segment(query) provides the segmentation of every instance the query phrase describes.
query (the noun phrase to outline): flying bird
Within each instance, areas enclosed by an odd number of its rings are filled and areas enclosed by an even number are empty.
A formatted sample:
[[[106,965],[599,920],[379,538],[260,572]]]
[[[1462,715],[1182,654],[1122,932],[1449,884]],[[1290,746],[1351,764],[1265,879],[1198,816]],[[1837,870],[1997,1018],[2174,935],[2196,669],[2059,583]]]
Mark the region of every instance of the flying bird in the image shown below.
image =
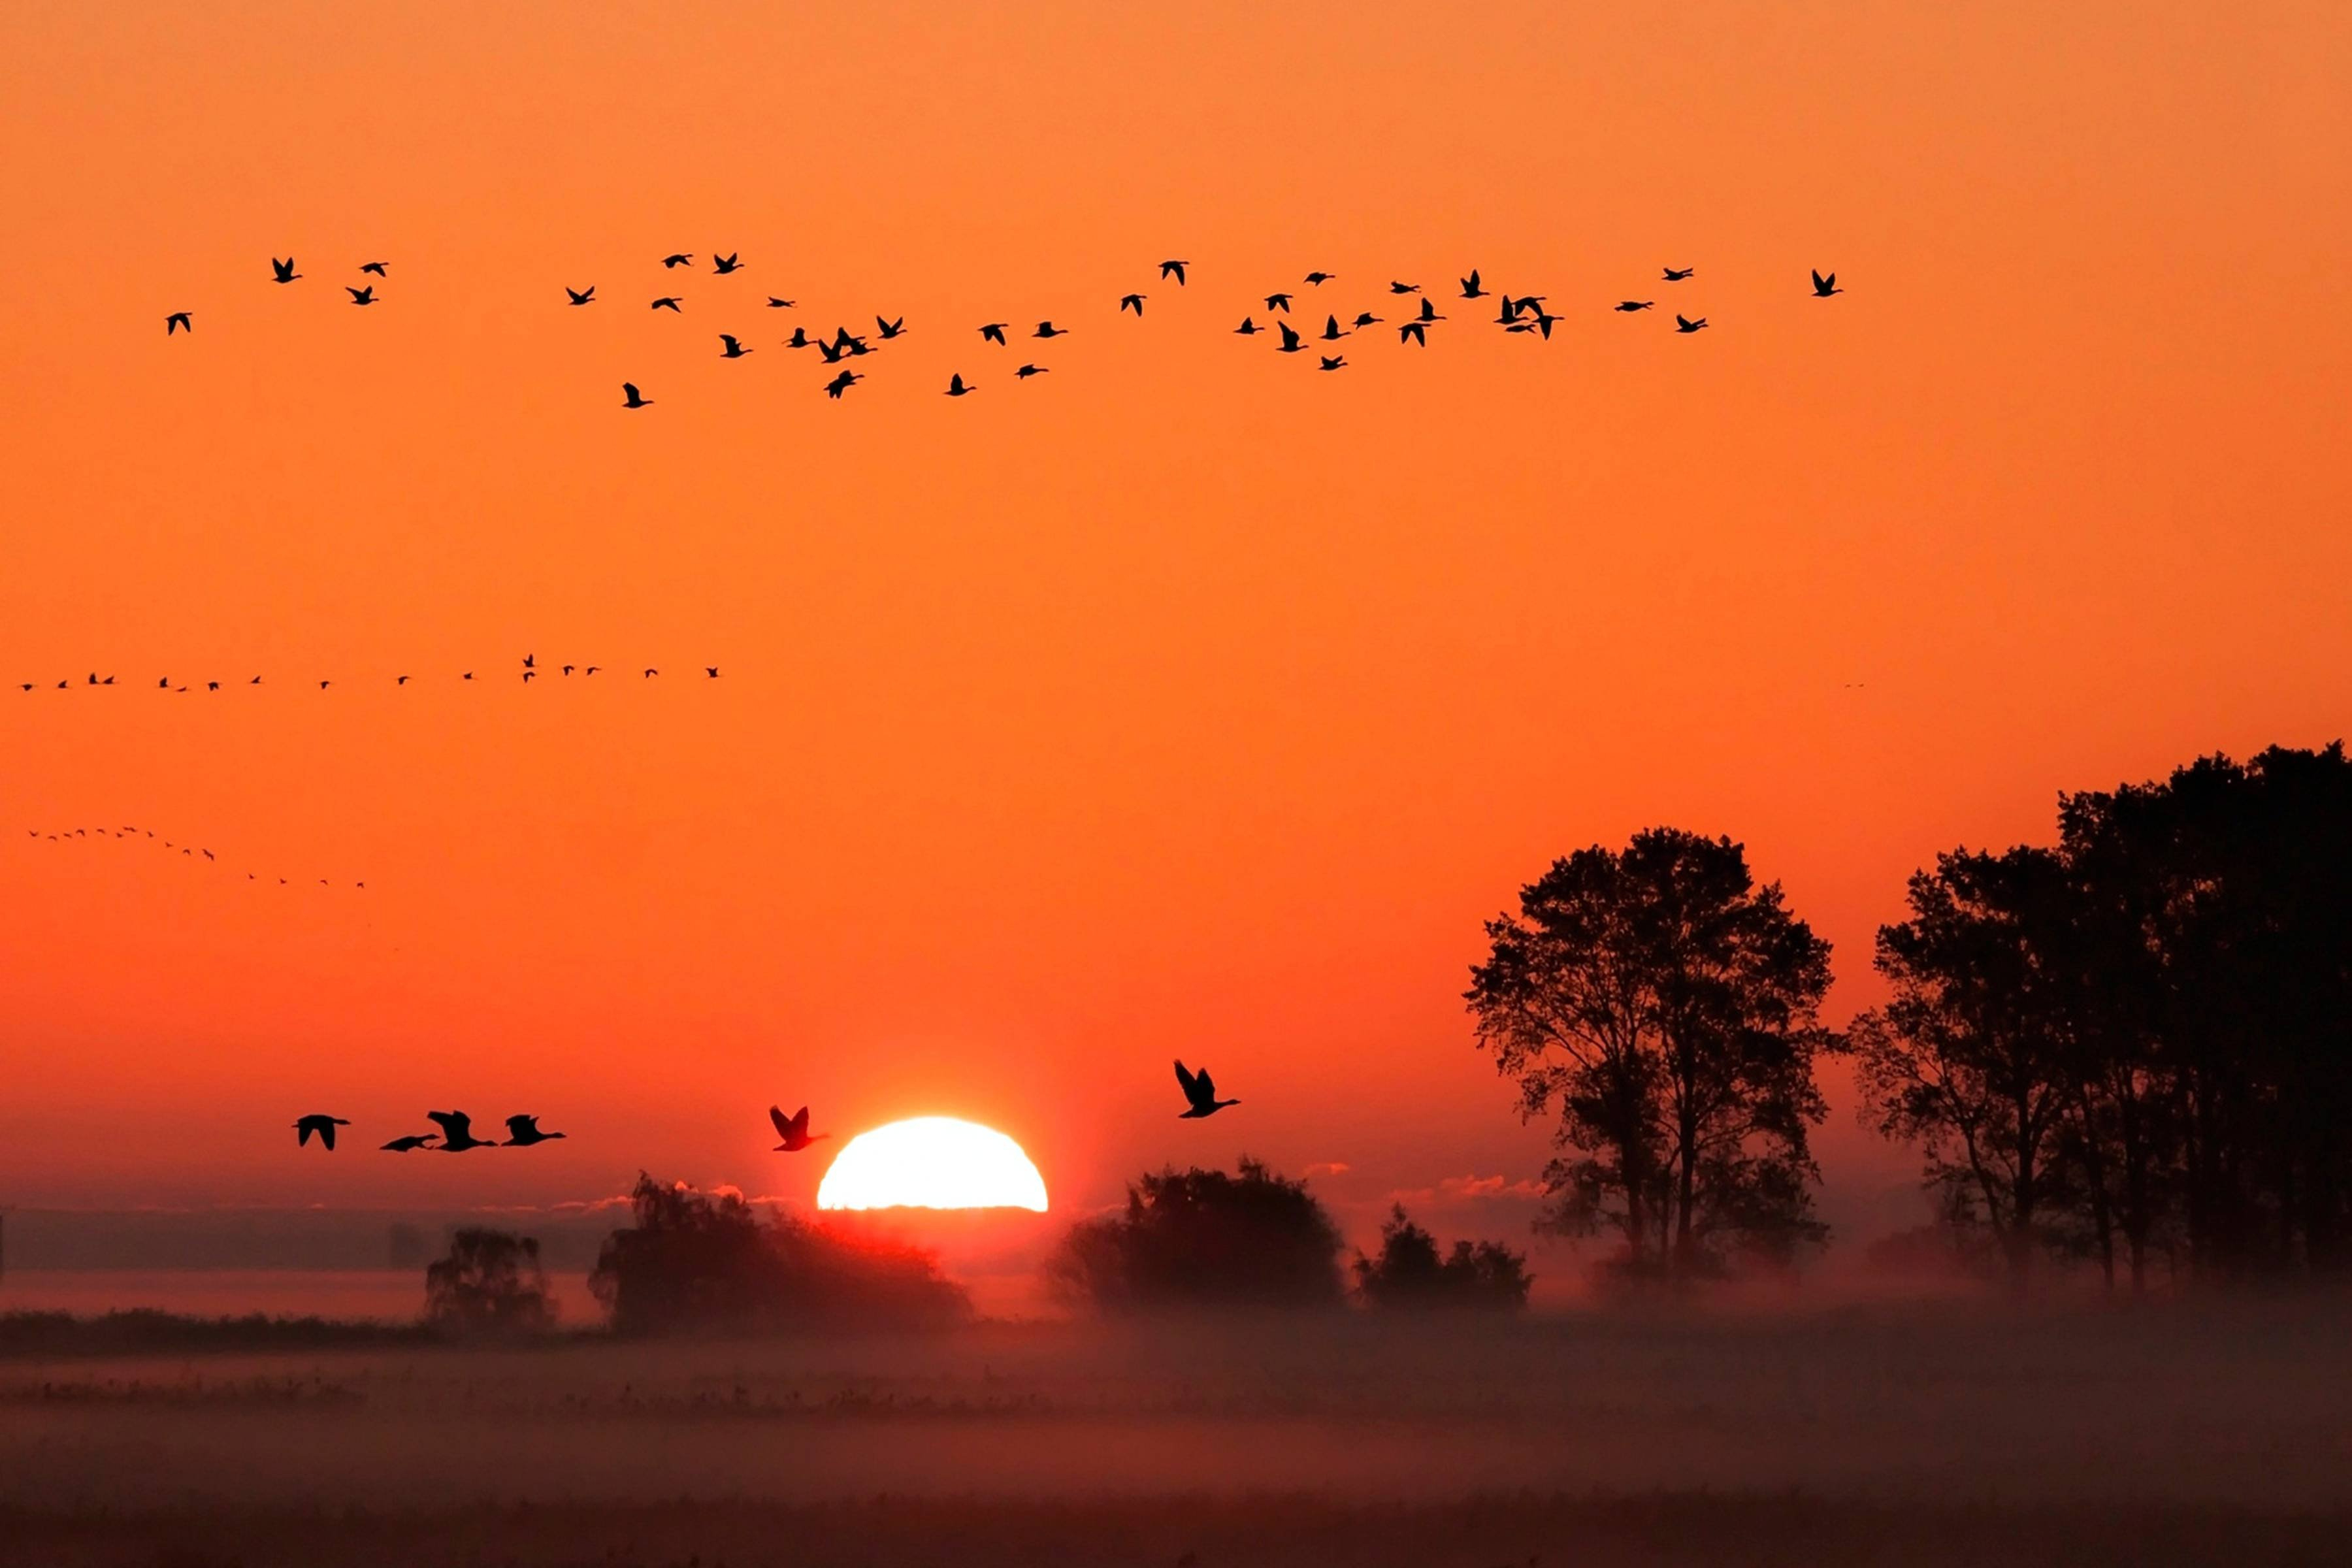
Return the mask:
[[[751,351],[743,347],[736,337],[731,334],[721,333],[720,338],[723,345],[721,357],[729,359],[740,358]]]
[[[1352,329],[1361,329],[1370,325],[1382,323],[1383,319],[1370,312],[1367,311],[1359,313],[1351,324]]]
[[[1265,297],[1265,306],[1270,311],[1278,310],[1286,314],[1289,312],[1293,297],[1287,292],[1278,292]]]
[[[672,268],[691,264],[693,258],[692,253],[674,253],[662,258],[662,265],[667,268]]]
[[[382,261],[371,261],[361,264],[359,270],[363,274],[370,274],[379,277],[387,277],[387,264]]]
[[[593,302],[595,291],[595,286],[592,285],[584,290],[574,290],[568,286],[564,286],[571,306],[582,306]]]
[[[975,388],[965,384],[959,372],[951,374],[950,384],[945,391],[945,395],[959,397],[966,395]]]
[[[1277,352],[1287,353],[1295,353],[1302,351],[1305,346],[1300,335],[1286,322],[1275,323],[1279,331],[1281,340]]]
[[[335,1148],[336,1128],[350,1124],[347,1120],[320,1113],[303,1115],[293,1126],[298,1133],[298,1147],[306,1146],[313,1134],[317,1135],[325,1150],[331,1152]]]
[[[658,668],[648,667],[642,671],[641,679],[648,679],[656,677],[659,674]]]
[[[1707,326],[1707,320],[1704,316],[1694,320],[1677,314],[1675,319],[1677,332],[1685,334],[1696,332]]]
[[[271,262],[273,272],[273,281],[282,284],[295,280],[301,276],[294,270],[295,260],[290,257],[282,261],[273,257]]]
[[[1243,321],[1234,331],[1239,335],[1255,335],[1263,331],[1254,321],[1252,318],[1245,316]]]
[[[1186,269],[1188,263],[1182,260],[1163,260],[1160,265],[1160,275],[1164,279],[1172,276],[1180,287],[1185,286],[1186,280]]]
[[[473,1149],[497,1146],[494,1142],[476,1139],[471,1132],[469,1114],[460,1111],[427,1111],[425,1116],[441,1127],[444,1152],[463,1152]]]
[[[1144,294],[1138,292],[1131,292],[1121,297],[1118,309],[1123,312],[1130,310],[1139,317],[1143,312]]]
[[[879,336],[884,341],[890,341],[903,334],[905,331],[903,316],[894,320],[886,320],[877,314],[876,318]]]
[[[772,296],[767,298],[767,307],[772,309],[789,309],[796,307],[796,301]]]
[[[1319,356],[1319,369],[1327,373],[1346,368],[1346,362],[1343,356]]]
[[[1335,315],[1327,315],[1327,323],[1324,331],[1320,335],[1322,340],[1327,342],[1335,341],[1350,333],[1340,328]]]
[[[178,331],[193,331],[191,313],[184,310],[171,312],[166,318],[167,329],[167,337]]]
[[[861,374],[845,369],[825,384],[824,390],[829,398],[839,400],[848,388],[862,379]]]
[[[1433,303],[1430,299],[1423,297],[1420,303],[1418,320],[1423,322],[1429,322],[1442,321],[1446,319],[1435,310]]]
[[[805,1150],[814,1142],[829,1137],[829,1133],[811,1134],[808,1131],[810,1110],[805,1106],[788,1118],[778,1106],[772,1106],[770,1113],[772,1121],[782,1141],[773,1152],[797,1152]]]
[[[417,1149],[429,1147],[439,1142],[438,1134],[411,1134],[396,1138],[381,1146],[382,1150],[386,1152],[407,1152]]]
[[[622,388],[625,395],[625,408],[634,410],[651,405],[651,400],[643,399],[638,388],[633,383],[624,383]]]
[[[720,275],[730,274],[740,268],[739,253],[730,253],[724,256],[714,257],[714,271]]]
[[[1629,300],[1621,301],[1612,309],[1619,312],[1634,312],[1652,309],[1654,302],[1650,300]]]
[[[1409,341],[1419,346],[1426,347],[1426,323],[1419,319],[1400,324],[1400,343]]]
[[[366,306],[374,303],[373,285],[358,288],[346,287],[347,292],[352,296],[352,303],[360,306]]]
[[[783,345],[793,349],[801,349],[812,346],[811,341],[807,336],[804,328],[796,326],[791,338]]]
[[[1057,329],[1050,321],[1045,321],[1040,322],[1033,336],[1041,339],[1050,339],[1061,335],[1066,335],[1066,329]]]
[[[1470,274],[1460,279],[1462,298],[1471,300],[1486,297],[1486,291],[1482,288],[1479,269],[1474,268]]]
[[[1836,285],[1834,272],[1825,275],[1817,270],[1812,270],[1811,275],[1814,298],[1828,298],[1844,291]]]
[[[1391,294],[1397,295],[1417,294],[1421,291],[1419,285],[1392,280],[1390,285]]]
[[[1190,1107],[1179,1119],[1199,1119],[1205,1118],[1226,1107],[1241,1103],[1237,1099],[1218,1100],[1212,1076],[1205,1068],[1196,1073],[1189,1071],[1179,1058],[1175,1063],[1176,1075]]]
[[[1663,268],[1664,281],[1680,281],[1687,279],[1695,274],[1695,268],[1675,268],[1670,267]]]
[[[1016,380],[1024,380],[1046,373],[1050,367],[1038,366],[1033,363],[1024,363],[1014,372]]]
[[[1002,322],[992,322],[981,326],[978,330],[983,340],[1003,347],[1006,343],[1005,331],[1006,324]]]
[[[536,1116],[526,1114],[514,1114],[505,1119],[509,1136],[505,1142],[507,1146],[530,1146],[549,1141],[563,1138],[567,1135],[560,1131],[543,1131],[538,1127]]]
[[[1325,282],[1333,279],[1337,275],[1318,270],[1307,274],[1304,280],[1310,285],[1318,287]]]
[[[648,309],[655,310],[667,309],[674,313],[682,313],[682,305],[678,297],[666,296],[652,300]]]

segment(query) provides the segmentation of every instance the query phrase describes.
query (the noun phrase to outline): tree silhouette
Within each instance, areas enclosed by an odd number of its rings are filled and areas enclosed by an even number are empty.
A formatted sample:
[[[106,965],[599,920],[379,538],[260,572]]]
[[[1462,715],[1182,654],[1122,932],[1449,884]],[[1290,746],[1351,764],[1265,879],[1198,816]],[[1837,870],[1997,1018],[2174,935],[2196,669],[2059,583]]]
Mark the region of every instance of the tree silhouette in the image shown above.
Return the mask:
[[[1130,1184],[1124,1211],[1074,1225],[1048,1266],[1048,1283],[1066,1300],[1112,1312],[1177,1307],[1329,1307],[1343,1301],[1343,1288],[1336,1259],[1342,1245],[1338,1230],[1303,1181],[1286,1180],[1244,1155],[1235,1174],[1197,1168],[1145,1174]]]
[[[526,1334],[544,1331],[554,1324],[557,1311],[549,1293],[537,1240],[489,1228],[465,1228],[455,1231],[446,1256],[427,1266],[425,1318],[431,1325],[446,1332]]]
[[[1825,1112],[1813,1074],[1816,1053],[1830,1038],[1815,1012],[1829,983],[1829,946],[1786,910],[1778,884],[1756,886],[1738,844],[1662,827],[1638,833],[1622,853],[1594,846],[1561,859],[1521,892],[1519,913],[1487,922],[1491,953],[1465,994],[1481,1046],[1518,1086],[1523,1118],[1558,1110],[1557,1144],[1568,1153],[1545,1172],[1555,1201],[1543,1224],[1570,1237],[1615,1230],[1624,1247],[1614,1266],[1634,1273],[1687,1278],[1719,1272],[1742,1256],[1781,1262],[1827,1234],[1811,1210],[1817,1176],[1807,1131]]]
[[[939,1273],[934,1256],[919,1248],[841,1235],[820,1222],[778,1214],[763,1223],[739,1194],[705,1194],[684,1184],[664,1184],[642,1172],[631,1194],[634,1227],[613,1232],[603,1247],[589,1283],[620,1334],[678,1331],[936,1328],[961,1321],[970,1309],[963,1290]]]
[[[1456,1240],[1449,1255],[1441,1256],[1434,1236],[1412,1221],[1400,1203],[1381,1229],[1381,1245],[1376,1258],[1358,1253],[1351,1267],[1361,1296],[1374,1308],[1390,1309],[1465,1307],[1514,1310],[1524,1308],[1533,1278],[1525,1271],[1526,1258],[1497,1242]]]

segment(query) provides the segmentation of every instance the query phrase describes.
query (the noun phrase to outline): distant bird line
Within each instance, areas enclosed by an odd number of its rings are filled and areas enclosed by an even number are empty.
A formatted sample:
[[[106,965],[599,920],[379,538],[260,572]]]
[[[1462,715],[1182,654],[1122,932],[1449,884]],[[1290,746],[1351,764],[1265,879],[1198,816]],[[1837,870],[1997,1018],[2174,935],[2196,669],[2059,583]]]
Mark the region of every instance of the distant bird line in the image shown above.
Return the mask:
[[[1417,313],[1393,324],[1369,309],[1356,310],[1343,327],[1340,311],[1329,311],[1316,342],[1328,344],[1376,327],[1394,326],[1398,345],[1428,350],[1432,328],[1448,320],[1418,283],[1391,278],[1381,293],[1391,299],[1418,298]],[[1458,300],[1497,300],[1494,323],[1507,332],[1549,342],[1563,316],[1549,311],[1545,294],[1490,290],[1475,268],[1458,279]],[[910,334],[904,317],[876,314],[874,330],[861,333],[841,325],[826,335],[798,325],[780,345],[789,350],[815,349],[827,367],[879,353],[881,346]],[[719,332],[717,358],[733,361],[751,356],[759,347],[740,331]],[[1132,288],[1118,295],[1110,315],[1143,321],[1150,293]],[[819,388],[835,402],[867,378],[865,373],[844,368],[824,380]],[[1810,298],[1826,300],[1844,293],[1832,272],[1810,269]],[[1309,341],[1286,321],[1275,321],[1277,353],[1297,354]],[[1192,262],[1171,258],[1158,263],[1158,279],[1186,289]],[[710,255],[709,275],[721,278],[750,269],[738,252]],[[622,383],[620,408],[635,412],[658,405],[633,381]],[[983,345],[1008,349],[1008,322],[990,321],[974,328]],[[952,369],[944,394],[961,400],[986,384]],[[1297,296],[1287,289],[1260,295],[1265,313],[1288,316]],[[561,284],[568,308],[599,304],[595,283],[579,288]],[[270,258],[272,282],[282,285],[301,280],[293,258]],[[166,336],[194,333],[194,310],[182,309],[166,314]],[[682,294],[664,293],[650,300],[650,308],[684,318],[688,301]],[[344,287],[352,305],[365,307],[382,302],[374,283]],[[1696,277],[1696,266],[1662,267],[1658,280],[1669,285],[1687,284]],[[1675,335],[1692,335],[1710,327],[1707,316],[1674,315]],[[1048,342],[1071,333],[1049,316],[1025,335]],[[658,259],[665,273],[695,267],[695,252],[670,252]],[[1600,308],[1628,315],[1652,310],[1656,300],[1627,299]],[[1319,268],[1303,274],[1303,285],[1316,290],[1339,280],[1339,274]],[[1329,351],[1317,354],[1320,373],[1349,369],[1345,354]],[[1246,314],[1231,332],[1249,339],[1269,330]],[[1053,367],[1026,362],[1009,374],[1024,382]],[[362,263],[359,271],[389,282],[389,262]],[[765,294],[767,309],[795,309],[796,300]]]
[[[661,666],[621,667],[581,661],[541,664],[529,653],[501,677],[481,666],[428,678],[403,672],[374,676],[363,683],[338,676],[312,676],[290,680],[262,676],[177,678],[163,674],[150,686],[141,678],[119,679],[117,674],[88,670],[79,678],[16,681],[21,695],[43,690],[106,689],[146,689],[172,694],[216,693],[262,687],[323,691],[365,684],[403,689],[428,679],[454,684],[478,683],[498,678],[514,679],[526,687],[542,678],[585,680],[595,678],[645,681],[663,678]],[[703,681],[722,679],[722,666],[696,666]]]
[[[26,837],[43,844],[120,840],[152,847],[195,864],[234,873],[239,868],[227,865],[210,847],[163,837],[153,830],[133,826],[100,826],[50,829],[26,828]],[[287,875],[247,869],[242,872],[245,880],[258,886],[294,887],[317,887],[367,891],[366,881]]]

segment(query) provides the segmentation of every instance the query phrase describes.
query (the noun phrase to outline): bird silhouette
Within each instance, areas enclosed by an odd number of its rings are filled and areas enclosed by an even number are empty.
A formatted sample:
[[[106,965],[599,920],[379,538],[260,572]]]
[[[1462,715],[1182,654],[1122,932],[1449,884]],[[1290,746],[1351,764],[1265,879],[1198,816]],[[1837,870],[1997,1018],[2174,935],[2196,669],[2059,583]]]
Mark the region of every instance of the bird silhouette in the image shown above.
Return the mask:
[[[427,1111],[425,1116],[442,1128],[444,1152],[462,1152],[478,1148],[497,1147],[494,1142],[476,1139],[471,1132],[469,1114],[460,1111]]]
[[[1836,286],[1834,272],[1825,275],[1817,270],[1812,270],[1811,277],[1813,298],[1828,298],[1844,291]]]
[[[1419,285],[1392,280],[1389,287],[1392,295],[1418,294],[1421,290]]]
[[[815,344],[819,350],[823,362],[827,364],[835,364],[844,357],[845,350],[831,340],[818,340]]]
[[[1425,297],[1420,301],[1418,320],[1423,322],[1429,322],[1442,321],[1446,319],[1437,311],[1432,300]]]
[[[178,331],[193,331],[191,313],[184,310],[172,312],[166,316],[167,337]]]
[[[667,269],[692,264],[693,257],[691,253],[673,253],[662,258],[662,264]]]
[[[1480,271],[1475,268],[1467,276],[1460,279],[1461,288],[1460,298],[1471,300],[1486,297],[1486,291],[1482,288]]]
[[[649,309],[654,310],[667,309],[675,313],[682,313],[682,305],[678,297],[666,296],[654,299],[649,305]]]
[[[1668,267],[1662,269],[1664,280],[1670,281],[1681,281],[1691,278],[1695,272],[1695,268],[1678,268]]]
[[[298,1133],[298,1147],[306,1146],[313,1134],[317,1135],[325,1150],[331,1152],[335,1148],[336,1128],[351,1124],[346,1120],[321,1113],[302,1115],[293,1126]]]
[[[383,277],[388,276],[387,264],[382,261],[370,261],[362,263],[359,269],[362,273]]]
[[[273,282],[283,284],[298,279],[301,275],[294,271],[295,260],[290,257],[281,261],[272,257]]]
[[[593,301],[595,286],[592,285],[584,290],[575,290],[565,285],[565,291],[572,306],[583,306]]]
[[[1335,315],[1327,315],[1327,325],[1320,336],[1322,341],[1328,342],[1336,341],[1345,336],[1349,335],[1349,331],[1340,328]]]
[[[772,296],[767,299],[767,307],[772,309],[791,309],[796,307],[796,301]]]
[[[396,686],[405,686],[411,678],[404,673],[394,678]]]
[[[1621,301],[1612,309],[1619,312],[1634,312],[1652,309],[1654,302],[1650,300],[1629,300]]]
[[[358,288],[345,287],[351,296],[352,304],[360,306],[366,306],[374,303],[373,285]]]
[[[1496,319],[1497,322],[1507,328],[1517,321],[1519,312],[1517,301],[1507,294],[1502,296]]]
[[[1287,322],[1277,322],[1276,325],[1281,340],[1276,352],[1286,353],[1295,353],[1302,351],[1305,345],[1301,337]]]
[[[1041,339],[1050,339],[1061,335],[1066,335],[1066,330],[1057,328],[1049,321],[1044,321],[1039,323],[1033,336]]]
[[[793,349],[803,349],[813,345],[807,335],[804,328],[796,326],[791,338],[783,345]]]
[[[1039,374],[1046,374],[1049,368],[1031,363],[1024,363],[1014,372],[1016,380],[1024,380]]]
[[[1690,319],[1677,314],[1675,318],[1677,332],[1686,334],[1696,332],[1707,327],[1707,320],[1704,317]]]
[[[829,398],[839,400],[848,388],[863,379],[857,373],[843,370],[824,384],[824,390]]]
[[[505,1142],[506,1146],[530,1146],[549,1141],[563,1138],[567,1135],[560,1131],[543,1131],[537,1126],[537,1117],[528,1114],[515,1114],[504,1119],[509,1136]]]
[[[1352,329],[1359,330],[1373,324],[1381,324],[1384,319],[1368,311],[1359,313],[1350,325]]]
[[[642,672],[641,679],[650,679],[657,676],[660,672],[655,668],[647,667]]]
[[[950,384],[945,391],[945,395],[959,397],[966,395],[975,388],[965,384],[959,372],[951,374]]]
[[[382,1150],[387,1152],[407,1152],[417,1149],[430,1147],[440,1141],[437,1134],[412,1134],[398,1137],[381,1146]]]
[[[1186,269],[1188,263],[1182,260],[1163,260],[1160,265],[1160,275],[1163,279],[1172,277],[1180,287],[1185,286],[1186,280]]]
[[[788,1118],[778,1106],[771,1106],[770,1117],[782,1141],[773,1152],[797,1152],[805,1150],[814,1142],[830,1137],[830,1133],[811,1134],[808,1131],[810,1110],[805,1106]]]
[[[1419,346],[1427,347],[1426,323],[1419,319],[1400,324],[1400,343],[1409,341]]]
[[[1205,1068],[1196,1073],[1188,1070],[1179,1058],[1175,1063],[1175,1072],[1190,1108],[1179,1119],[1203,1119],[1226,1107],[1241,1103],[1237,1099],[1218,1100],[1213,1079]]]
[[[730,253],[724,256],[714,256],[714,272],[720,275],[730,274],[739,269],[741,265],[739,253]]]
[[[644,399],[635,384],[624,382],[622,389],[625,395],[625,408],[634,410],[652,405],[650,400]]]
[[[1318,287],[1322,284],[1334,279],[1337,275],[1318,270],[1305,275],[1305,281],[1310,285]]]
[[[1293,297],[1287,292],[1278,292],[1265,297],[1265,307],[1270,311],[1278,310],[1286,314],[1289,312]]]
[[[905,333],[904,317],[887,321],[877,314],[876,318],[878,334],[883,341],[890,341]]]
[[[1139,292],[1131,292],[1120,297],[1119,309],[1122,313],[1130,310],[1139,317],[1143,312],[1144,295]]]
[[[1006,343],[1005,331],[1007,323],[992,322],[981,326],[978,330],[983,340],[1003,347]]]
[[[1343,356],[1319,356],[1319,369],[1324,372],[1330,372],[1346,368],[1347,363]]]
[[[721,333],[720,338],[723,346],[721,357],[729,359],[740,358],[752,351],[742,346],[737,338],[731,334]]]
[[[1239,335],[1255,335],[1263,330],[1256,325],[1251,317],[1245,316],[1241,324],[1234,330]]]

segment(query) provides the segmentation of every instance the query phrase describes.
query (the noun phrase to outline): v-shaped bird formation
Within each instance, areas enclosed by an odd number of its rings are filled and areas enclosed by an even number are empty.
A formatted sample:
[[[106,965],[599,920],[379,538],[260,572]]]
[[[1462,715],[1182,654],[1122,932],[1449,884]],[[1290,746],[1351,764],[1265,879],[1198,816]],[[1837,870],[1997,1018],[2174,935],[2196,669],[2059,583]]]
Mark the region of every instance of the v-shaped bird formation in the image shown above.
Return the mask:
[[[366,881],[244,869],[224,861],[212,848],[160,836],[155,830],[131,826],[104,826],[48,829],[26,828],[26,837],[37,843],[69,845],[113,841],[128,842],[196,866],[215,869],[260,888],[321,888],[359,892],[367,891]]]

